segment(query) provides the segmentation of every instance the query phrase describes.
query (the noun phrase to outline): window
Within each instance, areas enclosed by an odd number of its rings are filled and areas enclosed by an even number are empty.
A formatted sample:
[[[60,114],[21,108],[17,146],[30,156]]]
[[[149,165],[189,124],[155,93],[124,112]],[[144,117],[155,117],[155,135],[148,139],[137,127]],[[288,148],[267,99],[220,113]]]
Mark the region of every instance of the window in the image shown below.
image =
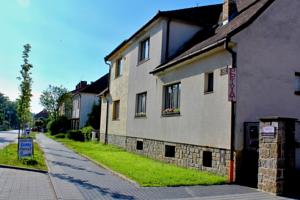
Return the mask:
[[[165,145],[165,157],[175,157],[175,146],[167,145]]]
[[[120,76],[122,75],[123,63],[123,59],[121,58],[116,61],[115,78],[121,77]]]
[[[295,75],[295,94],[300,95],[300,72],[296,72]]]
[[[212,167],[212,152],[208,151],[203,151],[203,166],[208,167]]]
[[[136,149],[139,150],[143,150],[143,141],[139,140],[138,140],[136,144]]]
[[[136,111],[135,116],[138,117],[142,117],[146,116],[146,101],[147,93],[145,92],[143,93],[137,94],[136,101]]]
[[[140,43],[139,58],[139,62],[149,59],[149,55],[150,39],[148,38],[144,40]]]
[[[116,101],[114,101],[113,104],[113,120],[119,120],[120,105],[120,101],[118,100]]]
[[[165,86],[164,91],[164,105],[162,114],[165,115],[176,114],[180,114],[180,95],[181,85],[180,83],[176,83],[171,85]]]
[[[208,93],[213,92],[214,80],[214,76],[213,72],[209,72],[211,73],[206,73],[205,76],[205,85],[204,83],[205,89],[205,93]]]

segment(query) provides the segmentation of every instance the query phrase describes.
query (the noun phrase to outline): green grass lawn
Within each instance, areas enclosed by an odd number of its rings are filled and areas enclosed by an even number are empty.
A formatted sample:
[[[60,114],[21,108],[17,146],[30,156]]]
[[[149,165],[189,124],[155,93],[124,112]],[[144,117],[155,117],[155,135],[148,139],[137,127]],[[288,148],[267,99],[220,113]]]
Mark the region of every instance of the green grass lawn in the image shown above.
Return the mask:
[[[18,160],[17,149],[18,145],[16,144],[10,144],[2,149],[0,149],[0,164],[12,166],[28,168],[34,169],[45,170],[47,171],[48,170],[44,160],[44,156],[42,151],[39,147],[37,143],[34,143],[34,157],[33,159],[29,158],[24,158],[20,160]]]
[[[118,172],[135,181],[143,186],[172,186],[195,185],[203,185],[222,184],[226,182],[226,177],[224,177],[201,171],[183,168],[153,160],[133,153],[131,153],[111,145],[105,145],[93,142],[77,142],[67,139],[55,139],[75,151],[87,156],[96,161],[105,165],[114,171]]]

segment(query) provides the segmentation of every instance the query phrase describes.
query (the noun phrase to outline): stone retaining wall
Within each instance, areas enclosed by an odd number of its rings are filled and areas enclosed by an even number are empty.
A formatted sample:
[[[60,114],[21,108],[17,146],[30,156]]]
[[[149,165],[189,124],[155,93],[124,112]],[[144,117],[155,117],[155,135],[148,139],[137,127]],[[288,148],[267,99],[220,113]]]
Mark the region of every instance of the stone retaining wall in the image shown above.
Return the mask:
[[[109,144],[113,144],[117,146],[121,147],[125,149],[126,147],[126,136],[116,135],[108,134],[108,142]],[[100,134],[100,140],[103,144],[105,140],[105,134],[101,133]]]

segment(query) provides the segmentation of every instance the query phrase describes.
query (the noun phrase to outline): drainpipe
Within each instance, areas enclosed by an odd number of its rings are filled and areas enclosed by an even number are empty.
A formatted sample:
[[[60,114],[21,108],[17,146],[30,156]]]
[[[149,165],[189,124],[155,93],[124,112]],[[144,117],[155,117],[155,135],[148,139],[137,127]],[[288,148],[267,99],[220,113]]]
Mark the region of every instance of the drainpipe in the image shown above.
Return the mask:
[[[229,176],[229,181],[231,184],[234,180],[234,153],[235,149],[234,145],[235,141],[235,130],[236,112],[236,102],[231,102],[231,125],[230,144],[230,157]],[[232,58],[232,68],[236,68],[237,66],[237,53],[232,49],[228,46],[229,41],[230,43],[230,38],[226,38],[225,47],[226,50],[231,54]]]
[[[168,18],[167,23],[166,38],[166,46],[165,55],[165,59],[164,63],[167,59],[168,61],[169,55],[169,42],[170,28],[170,24],[171,20],[172,19]]]
[[[106,61],[105,60],[105,65],[106,63],[109,67],[108,83],[108,89],[106,97],[107,104],[106,113],[106,122],[105,135],[105,139],[104,144],[108,144],[108,130],[109,114],[109,100],[107,95],[110,93],[110,84],[111,68],[111,63],[109,63]]]

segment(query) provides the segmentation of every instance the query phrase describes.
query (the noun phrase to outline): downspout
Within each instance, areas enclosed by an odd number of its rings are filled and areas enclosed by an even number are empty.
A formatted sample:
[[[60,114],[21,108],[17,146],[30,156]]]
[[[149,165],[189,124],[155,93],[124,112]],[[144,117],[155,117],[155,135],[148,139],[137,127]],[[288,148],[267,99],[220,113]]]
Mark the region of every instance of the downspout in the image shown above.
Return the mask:
[[[234,158],[235,144],[234,146],[235,140],[235,132],[236,114],[236,102],[231,101],[231,124],[230,143],[230,157],[229,176],[229,181],[230,183],[234,182],[234,169],[235,171],[234,162]],[[237,53],[227,45],[230,41],[230,37],[229,39],[227,36],[225,44],[225,49],[231,54],[232,60],[232,68],[236,68],[237,66]]]
[[[105,135],[105,139],[104,144],[108,144],[108,129],[109,113],[109,100],[107,96],[106,97],[107,104],[106,113],[106,122]],[[108,89],[107,94],[111,93],[110,92],[110,84],[111,68],[111,63],[109,63],[106,61],[105,60],[105,65],[106,63],[109,67],[108,83]]]
[[[102,98],[103,97],[99,96],[99,108],[100,112],[99,123],[99,138],[98,139],[100,143],[100,137],[101,123],[102,108]]]

